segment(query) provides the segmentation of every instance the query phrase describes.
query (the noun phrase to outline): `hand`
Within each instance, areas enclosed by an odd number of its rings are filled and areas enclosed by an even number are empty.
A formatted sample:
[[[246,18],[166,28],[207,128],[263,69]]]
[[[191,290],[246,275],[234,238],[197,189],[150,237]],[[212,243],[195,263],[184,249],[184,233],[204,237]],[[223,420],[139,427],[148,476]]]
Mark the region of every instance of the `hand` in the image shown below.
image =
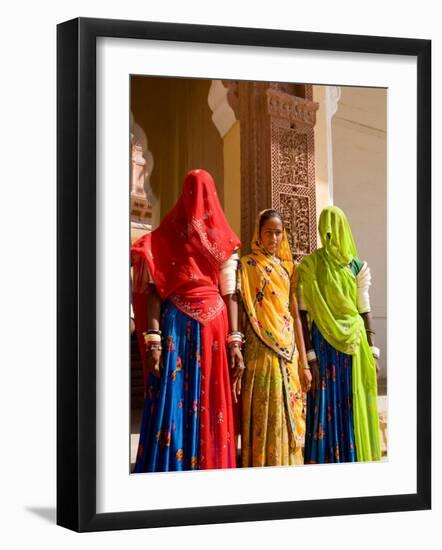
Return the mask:
[[[312,378],[311,387],[312,397],[315,398],[317,390],[318,390],[319,386],[320,379],[319,372],[319,363],[317,359],[315,359],[309,362],[309,364]]]
[[[228,356],[229,360],[230,368],[234,369],[236,367],[240,366],[244,366],[243,356],[242,355],[241,349],[238,343],[236,342],[232,342],[232,343],[228,345]]]
[[[232,381],[232,390],[234,402],[237,403],[241,392],[242,376],[245,370],[244,362],[241,350],[239,346],[232,343],[228,348],[230,367],[235,370],[233,374]]]
[[[232,388],[233,398],[235,403],[238,403],[238,400],[241,393],[242,383],[242,378],[243,374],[245,371],[245,365],[236,367],[235,371],[233,375],[232,384]]]
[[[306,392],[310,391],[312,382],[312,375],[310,369],[302,368],[301,367],[300,380],[302,388],[303,391]]]
[[[135,331],[135,322],[133,318],[130,318],[130,334],[132,335]]]
[[[152,350],[146,350],[147,368],[148,372],[152,373],[156,378],[160,378],[161,374],[161,364],[162,354],[161,350],[150,349]]]

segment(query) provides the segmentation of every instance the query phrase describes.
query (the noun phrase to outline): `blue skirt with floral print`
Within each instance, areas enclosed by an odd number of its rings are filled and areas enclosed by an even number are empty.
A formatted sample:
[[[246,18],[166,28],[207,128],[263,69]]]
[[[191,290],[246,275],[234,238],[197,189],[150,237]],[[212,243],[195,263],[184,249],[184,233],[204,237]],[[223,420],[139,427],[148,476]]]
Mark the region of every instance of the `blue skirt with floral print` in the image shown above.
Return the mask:
[[[314,400],[310,391],[307,396],[307,408],[306,429],[304,463],[321,463],[354,462],[356,458],[353,419],[352,396],[352,357],[336,350],[325,340],[313,322],[312,327],[312,344],[318,358],[320,376],[319,387]]]
[[[176,471],[198,469],[199,465],[199,411],[201,380],[201,369],[199,363],[201,352],[201,337],[200,324],[178,309],[171,302],[164,302],[162,310],[161,322],[162,338],[162,371],[159,379],[149,373],[147,381],[137,457],[134,472]]]

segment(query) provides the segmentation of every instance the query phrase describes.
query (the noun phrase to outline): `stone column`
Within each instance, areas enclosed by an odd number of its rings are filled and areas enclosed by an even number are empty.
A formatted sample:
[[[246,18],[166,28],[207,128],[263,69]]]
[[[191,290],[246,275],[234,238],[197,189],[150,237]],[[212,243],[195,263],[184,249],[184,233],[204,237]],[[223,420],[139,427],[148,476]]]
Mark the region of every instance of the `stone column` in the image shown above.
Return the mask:
[[[238,82],[239,113],[241,148],[241,229],[242,251],[246,253],[250,251],[250,244],[253,234],[255,220],[258,213],[265,208],[272,206],[271,135],[271,120],[268,114],[267,98],[268,82]]]

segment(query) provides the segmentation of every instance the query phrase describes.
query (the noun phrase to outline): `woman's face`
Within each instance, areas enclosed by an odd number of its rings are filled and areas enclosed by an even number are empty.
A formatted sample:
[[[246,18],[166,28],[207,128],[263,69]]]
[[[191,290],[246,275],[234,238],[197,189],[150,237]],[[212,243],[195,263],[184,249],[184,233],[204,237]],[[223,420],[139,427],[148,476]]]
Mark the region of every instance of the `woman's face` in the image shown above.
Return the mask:
[[[266,251],[271,254],[275,254],[280,243],[281,243],[283,235],[283,228],[281,220],[277,217],[271,217],[263,223],[260,233],[260,239],[262,244]]]

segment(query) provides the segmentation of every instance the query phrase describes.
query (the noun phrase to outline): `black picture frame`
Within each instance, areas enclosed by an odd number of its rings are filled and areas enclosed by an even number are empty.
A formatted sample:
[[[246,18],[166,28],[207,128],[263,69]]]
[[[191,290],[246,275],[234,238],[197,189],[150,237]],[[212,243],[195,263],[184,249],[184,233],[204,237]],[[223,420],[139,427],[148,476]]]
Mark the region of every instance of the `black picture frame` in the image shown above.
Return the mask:
[[[57,249],[57,524],[79,532],[186,525],[419,510],[429,509],[431,505],[431,341],[431,40],[351,35],[149,22],[80,18],[57,25],[57,180],[58,184],[57,211],[58,238]],[[108,37],[286,48],[415,56],[417,61],[417,321],[417,493],[366,497],[234,505],[111,513],[96,513],[96,275],[96,41],[97,37]]]

